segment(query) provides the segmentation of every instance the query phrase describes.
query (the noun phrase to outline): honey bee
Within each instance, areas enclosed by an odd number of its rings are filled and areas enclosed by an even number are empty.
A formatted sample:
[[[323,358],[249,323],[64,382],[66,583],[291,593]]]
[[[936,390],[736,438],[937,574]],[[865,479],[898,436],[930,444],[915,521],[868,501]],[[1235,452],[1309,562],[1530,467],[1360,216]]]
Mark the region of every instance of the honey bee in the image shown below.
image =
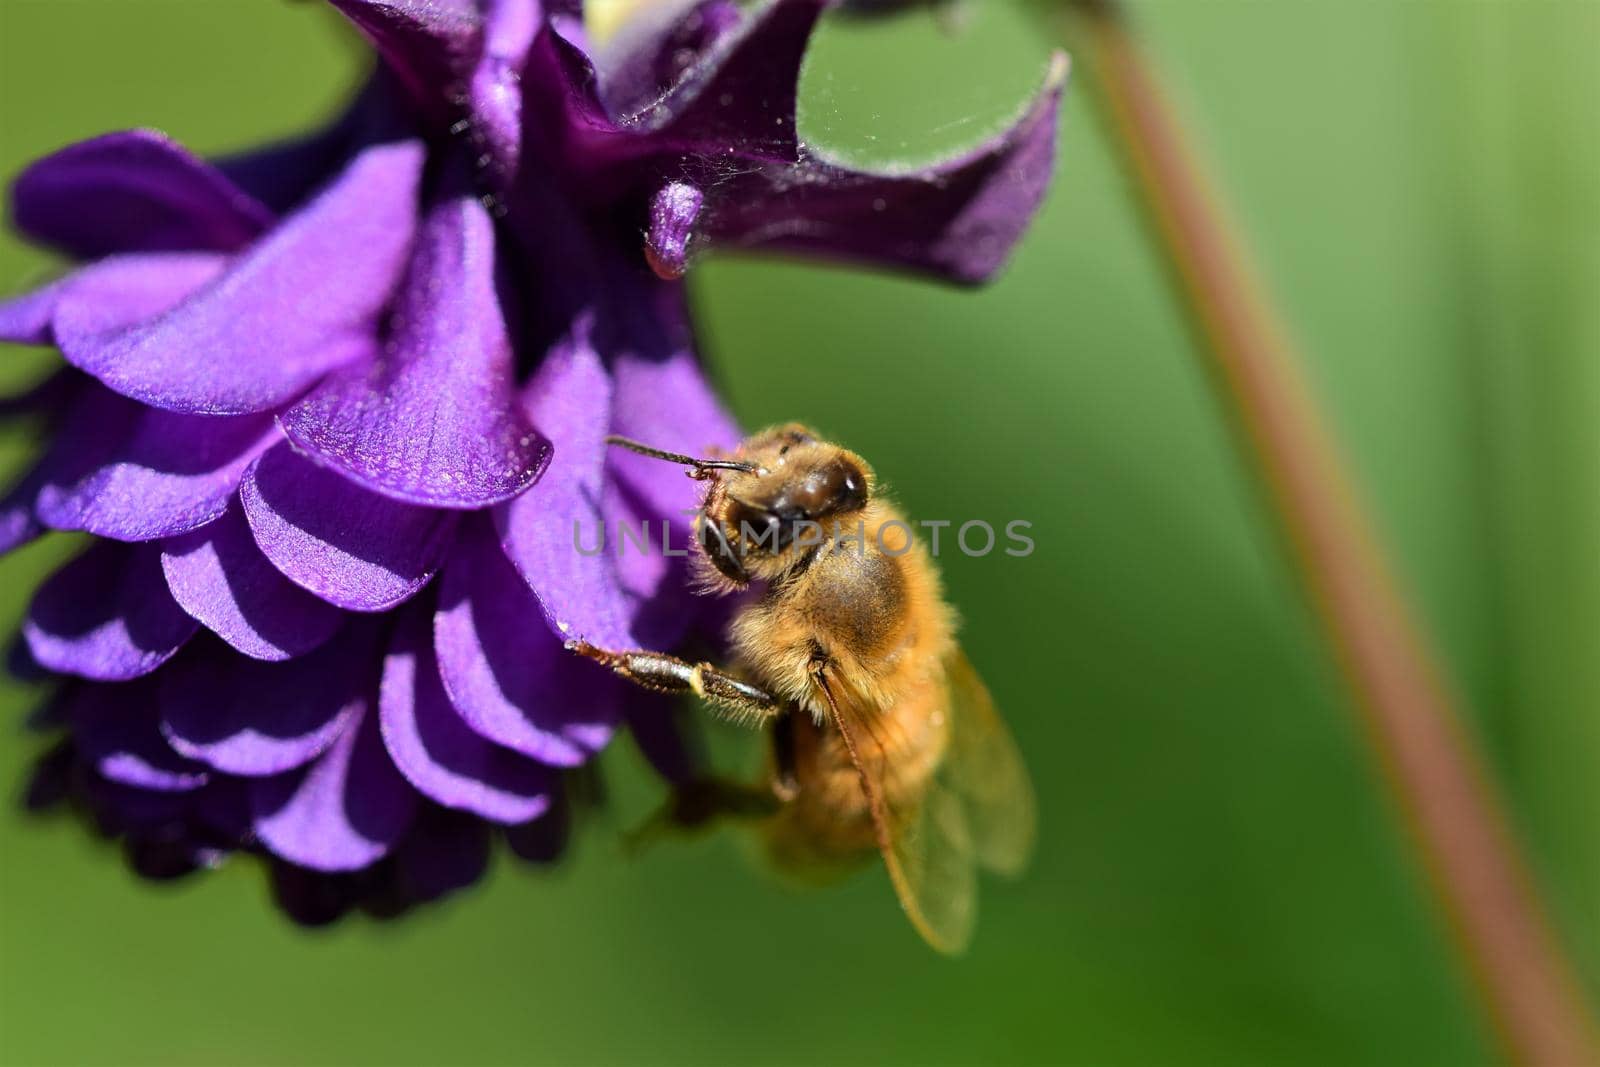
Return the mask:
[[[984,685],[955,641],[955,616],[944,599],[937,567],[894,506],[879,497],[873,472],[861,457],[793,423],[753,435],[730,454],[700,460],[617,437],[607,442],[690,468],[689,475],[707,483],[696,521],[697,565],[710,588],[729,592],[764,583],[764,592],[737,615],[729,634],[736,658],[731,670],[643,650],[606,650],[576,640],[567,646],[650,690],[693,693],[729,717],[770,727],[772,744],[765,781],[751,786],[710,780],[679,792],[665,817],[686,826],[727,814],[757,822],[769,856],[780,869],[808,880],[825,880],[880,852],[901,904],[917,931],[937,950],[957,954],[969,944],[975,921],[978,867],[1016,876],[1031,853],[1035,822],[1034,798],[1025,766]]]

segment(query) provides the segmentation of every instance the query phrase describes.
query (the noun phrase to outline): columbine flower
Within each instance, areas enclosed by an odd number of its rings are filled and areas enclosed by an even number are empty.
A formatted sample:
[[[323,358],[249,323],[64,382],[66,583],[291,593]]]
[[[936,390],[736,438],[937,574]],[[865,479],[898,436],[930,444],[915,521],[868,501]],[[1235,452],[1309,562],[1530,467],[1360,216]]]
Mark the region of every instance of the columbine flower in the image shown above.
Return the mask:
[[[564,836],[559,774],[590,759],[625,721],[666,774],[685,772],[664,707],[562,649],[567,636],[611,647],[669,647],[712,620],[675,557],[575,552],[573,528],[670,517],[682,529],[695,488],[675,470],[603,448],[608,432],[695,452],[739,436],[697,368],[679,277],[699,251],[720,245],[814,253],[978,283],[996,271],[1039,202],[1051,169],[1060,68],[1016,125],[970,154],[925,170],[883,176],[850,171],[801,146],[794,127],[797,67],[826,0],[776,0],[743,10],[727,0],[657,5],[599,50],[587,46],[576,0],[333,0],[375,44],[383,62],[347,115],[307,141],[211,163],[157,133],[131,130],[71,146],[31,166],[14,184],[14,223],[28,237],[85,263],[59,281],[0,306],[0,338],[58,347],[69,366],[14,406],[50,420],[45,455],[0,504],[0,547],[12,548],[48,529],[90,533],[90,546],[40,587],[25,622],[18,666],[62,681],[46,720],[64,726],[64,743],[39,766],[33,800],[73,795],[148,875],[173,875],[244,847],[271,856],[282,901],[299,918],[322,921],[355,904],[387,912],[476,880],[497,825],[524,857],[553,859]]]

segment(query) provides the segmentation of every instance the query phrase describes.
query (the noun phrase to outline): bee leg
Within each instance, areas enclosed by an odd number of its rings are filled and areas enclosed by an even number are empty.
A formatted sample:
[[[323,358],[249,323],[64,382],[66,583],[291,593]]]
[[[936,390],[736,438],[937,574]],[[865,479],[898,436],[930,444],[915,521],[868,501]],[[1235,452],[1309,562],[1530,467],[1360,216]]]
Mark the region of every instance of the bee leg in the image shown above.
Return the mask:
[[[691,692],[742,721],[761,724],[776,717],[786,708],[783,700],[708,663],[693,664],[666,654],[638,650],[614,651],[601,649],[583,641],[569,641],[566,647],[609,668],[621,676],[648,689],[669,693]]]
[[[775,814],[782,803],[772,788],[707,777],[677,786],[662,807],[644,823],[626,834],[623,846],[630,855],[665,837],[698,834],[725,820],[758,820]]]
[[[797,774],[796,735],[798,725],[793,708],[786,708],[776,722],[772,735],[774,772],[772,790],[779,799],[786,802],[794,799],[800,793]]]

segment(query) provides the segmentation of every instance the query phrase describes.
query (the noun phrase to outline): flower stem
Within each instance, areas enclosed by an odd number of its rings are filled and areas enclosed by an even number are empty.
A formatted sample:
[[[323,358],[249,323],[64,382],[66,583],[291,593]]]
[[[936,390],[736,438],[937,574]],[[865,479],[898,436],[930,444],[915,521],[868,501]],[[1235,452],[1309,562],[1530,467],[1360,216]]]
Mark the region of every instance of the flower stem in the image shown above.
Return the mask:
[[[1310,396],[1286,332],[1264,297],[1245,250],[1204,177],[1149,63],[1114,0],[1072,0],[1052,11],[1079,29],[1106,126],[1128,170],[1154,237],[1166,258],[1226,404],[1288,541],[1294,562],[1359,708],[1365,729],[1425,859],[1431,886],[1448,915],[1478,990],[1508,1053],[1519,1063],[1554,1064],[1600,1063],[1600,1048],[1573,971],[1546,918],[1495,786],[1452,704],[1452,696],[1388,568],[1328,429]]]

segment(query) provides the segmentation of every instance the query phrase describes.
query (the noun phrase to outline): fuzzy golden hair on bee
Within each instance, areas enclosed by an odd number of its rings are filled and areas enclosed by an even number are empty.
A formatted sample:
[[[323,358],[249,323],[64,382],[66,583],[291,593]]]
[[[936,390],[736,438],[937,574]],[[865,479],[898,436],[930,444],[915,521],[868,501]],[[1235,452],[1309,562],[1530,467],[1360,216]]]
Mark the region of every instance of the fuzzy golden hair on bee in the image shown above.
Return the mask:
[[[708,593],[750,592],[729,628],[735,660],[726,669],[647,650],[602,650],[577,642],[570,647],[642,686],[697,696],[725,719],[767,729],[773,748],[765,780],[744,786],[719,780],[698,783],[695,804],[668,808],[705,817],[705,798],[712,798],[728,818],[754,824],[774,865],[808,882],[849,869],[874,852],[881,854],[903,909],[919,933],[939,951],[960,952],[973,932],[978,868],[1014,875],[1024,866],[1034,839],[1034,800],[1025,767],[982,682],[955,641],[956,613],[947,603],[936,561],[889,499],[865,459],[797,423],[754,433],[729,454],[697,458],[622,439],[613,443],[687,468],[706,488],[695,526],[699,582]]]

